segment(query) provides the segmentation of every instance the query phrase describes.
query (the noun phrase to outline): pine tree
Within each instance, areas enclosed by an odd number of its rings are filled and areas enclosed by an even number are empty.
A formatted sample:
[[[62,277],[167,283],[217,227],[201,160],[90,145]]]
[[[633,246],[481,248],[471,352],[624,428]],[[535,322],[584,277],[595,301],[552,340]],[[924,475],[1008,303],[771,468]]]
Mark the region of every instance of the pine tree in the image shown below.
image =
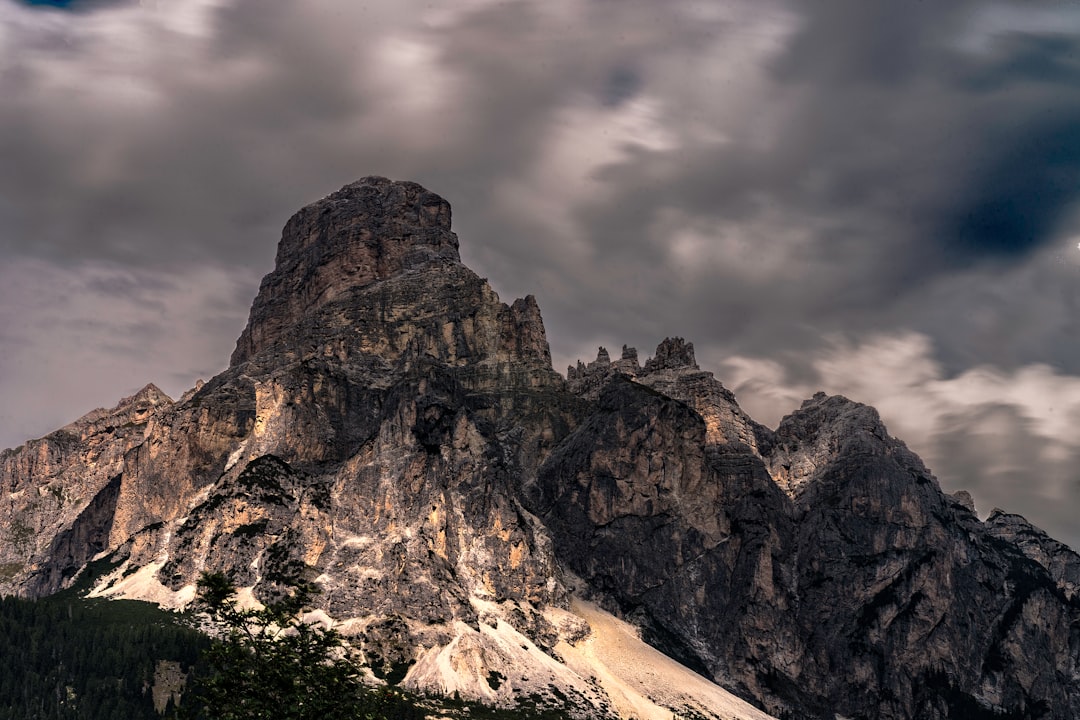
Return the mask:
[[[236,603],[236,588],[222,573],[204,573],[198,584],[197,604],[219,625],[220,635],[203,656],[213,673],[202,681],[199,693],[205,716],[217,720],[371,720],[386,718],[423,718],[423,714],[396,690],[368,688],[362,681],[360,662],[355,659],[336,630],[302,620],[302,615],[318,588],[304,580],[290,581],[291,592],[260,609],[239,608]]]

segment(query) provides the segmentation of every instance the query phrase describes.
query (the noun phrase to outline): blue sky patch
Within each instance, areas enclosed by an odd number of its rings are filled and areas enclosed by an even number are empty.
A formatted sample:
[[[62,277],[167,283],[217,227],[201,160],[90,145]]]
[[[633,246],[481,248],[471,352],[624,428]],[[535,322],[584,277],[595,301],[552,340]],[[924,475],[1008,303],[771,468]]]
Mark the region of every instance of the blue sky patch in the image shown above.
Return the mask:
[[[31,6],[48,7],[63,9],[73,9],[82,3],[77,0],[16,0],[22,4]]]

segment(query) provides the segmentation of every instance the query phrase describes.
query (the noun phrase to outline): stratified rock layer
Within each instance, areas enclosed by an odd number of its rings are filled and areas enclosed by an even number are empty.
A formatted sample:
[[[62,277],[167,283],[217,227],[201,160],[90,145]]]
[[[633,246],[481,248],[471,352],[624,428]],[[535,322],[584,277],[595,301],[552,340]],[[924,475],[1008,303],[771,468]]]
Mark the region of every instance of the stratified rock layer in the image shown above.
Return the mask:
[[[251,602],[274,597],[291,577],[305,575],[322,585],[321,609],[341,622],[375,675],[420,689],[511,705],[524,696],[573,706],[580,717],[610,717],[620,708],[658,708],[635,671],[635,691],[611,673],[592,676],[584,597],[636,624],[650,644],[776,715],[815,718],[1080,718],[1080,558],[1017,516],[997,511],[983,524],[965,498],[946,496],[918,458],[888,434],[875,410],[838,396],[815,395],[771,431],[750,419],[720,382],[697,366],[692,343],[666,338],[643,366],[633,348],[570,368],[566,382],[553,371],[539,307],[531,296],[508,305],[460,261],[448,203],[418,185],[367,177],[301,210],[285,225],[274,270],[265,278],[227,370],[174,402],[152,387],[0,457],[0,591],[39,596],[64,588],[95,559],[95,594],[141,597],[180,606],[191,599],[199,572],[218,569],[233,575]],[[671,712],[726,718],[738,704],[713,704],[665,690]]]

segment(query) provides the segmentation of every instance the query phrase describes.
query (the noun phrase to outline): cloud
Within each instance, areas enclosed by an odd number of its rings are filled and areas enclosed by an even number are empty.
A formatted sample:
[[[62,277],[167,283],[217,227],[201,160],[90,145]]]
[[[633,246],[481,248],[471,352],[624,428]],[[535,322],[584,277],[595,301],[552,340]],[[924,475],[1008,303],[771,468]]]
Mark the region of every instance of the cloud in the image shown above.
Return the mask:
[[[818,3],[760,13],[728,34],[716,28],[709,43],[680,58],[683,86],[698,89],[696,101],[680,95],[678,81],[647,65],[641,94],[652,98],[661,127],[675,139],[665,147],[636,148],[607,162],[595,177],[603,192],[582,193],[570,202],[594,260],[564,271],[604,290],[605,332],[648,348],[665,334],[680,333],[720,355],[762,355],[814,349],[833,332],[855,335],[910,327],[933,336],[949,373],[986,360],[1008,368],[1041,360],[1077,372],[1079,354],[1064,349],[1075,323],[1075,273],[1067,277],[1051,260],[1077,231],[1077,192],[1072,133],[1080,83],[1057,84],[1033,73],[1019,73],[1037,38],[1063,73],[1071,72],[1063,34],[1077,16],[1071,8],[1020,23],[1020,32],[1000,20],[1005,5],[965,4],[904,6],[903,12],[883,6]],[[598,325],[589,290],[569,291],[555,307],[539,294],[544,310],[568,336],[583,339]],[[697,134],[667,116],[700,118],[712,135]],[[969,87],[973,75],[996,79],[994,91]],[[749,44],[736,50],[748,67],[723,51],[740,40]]]
[[[31,7],[45,10],[49,9],[73,12],[82,11],[91,11],[110,4],[118,2],[123,2],[125,0],[14,0],[18,3]]]
[[[29,438],[41,436],[64,425],[96,407],[108,407],[152,381],[175,399],[200,378],[208,378],[225,368],[234,340],[247,316],[236,312],[235,286],[250,286],[255,278],[211,268],[197,268],[185,273],[133,270],[115,265],[93,264],[63,269],[39,260],[19,259],[0,265],[0,377],[18,379],[4,383],[4,403],[0,411],[0,447],[14,447]],[[171,368],[166,374],[154,377],[147,371],[151,368]]]
[[[1076,98],[1072,104],[1059,108],[1049,120],[1038,118],[1017,130],[1006,152],[996,157],[972,179],[968,197],[954,208],[952,219],[945,221],[941,230],[949,251],[954,257],[1024,255],[1052,239],[1075,205],[1078,194],[1076,179],[1080,173],[1080,99]],[[1071,83],[1080,83],[1080,65],[1071,70]],[[1080,43],[1071,43],[1070,53],[1074,55],[1080,50]]]

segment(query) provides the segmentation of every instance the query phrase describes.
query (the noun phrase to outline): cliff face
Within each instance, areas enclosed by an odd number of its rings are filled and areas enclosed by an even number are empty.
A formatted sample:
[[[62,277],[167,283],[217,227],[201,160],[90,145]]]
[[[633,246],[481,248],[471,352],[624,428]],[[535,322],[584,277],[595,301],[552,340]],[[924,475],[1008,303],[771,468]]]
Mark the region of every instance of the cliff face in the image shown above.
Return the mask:
[[[994,717],[994,712],[1022,717],[1074,717],[1079,710],[1078,635],[1072,624],[1079,608],[1047,568],[1030,560],[1016,544],[1005,541],[992,522],[983,525],[965,504],[941,493],[934,478],[913,453],[887,433],[874,410],[845,399],[818,395],[782,421],[765,452],[774,475],[794,500],[797,516],[798,634],[805,639],[808,659],[799,673],[783,679],[811,706],[819,702],[806,695],[809,690],[820,698],[844,698],[845,711],[857,716],[892,718],[923,717]]]
[[[272,596],[290,575],[305,574],[323,586],[320,602],[366,656],[373,673],[421,689],[511,705],[523,698],[576,707],[581,717],[686,714],[763,719],[765,715],[687,677],[661,693],[625,662],[601,655],[610,623],[586,599],[635,624],[644,639],[688,667],[780,716],[872,718],[1080,717],[1080,558],[1018,517],[996,512],[983,524],[962,501],[945,495],[919,459],[886,432],[874,410],[839,397],[814,396],[772,431],[750,420],[721,382],[697,366],[691,343],[668,338],[642,366],[634,349],[571,368],[565,381],[553,371],[540,311],[532,296],[507,305],[460,261],[447,202],[417,185],[367,177],[301,210],[285,225],[274,271],[265,278],[227,370],[174,402],[153,387],[0,457],[0,591],[42,596],[66,586],[94,558],[107,562],[93,592],[184,605],[203,569],[228,571],[254,602]]]
[[[115,508],[115,489],[129,453],[143,444],[157,418],[170,409],[172,401],[152,384],[133,396],[122,400],[113,410],[97,409],[48,436],[0,453],[0,593],[26,586],[30,574],[40,563],[48,562],[51,579],[29,583],[35,595],[57,590],[62,582],[69,580],[92,555],[109,546],[108,530]],[[79,532],[86,533],[75,542],[59,539],[66,531],[68,539]],[[94,501],[111,483],[115,488]],[[80,522],[83,512],[95,517]]]

